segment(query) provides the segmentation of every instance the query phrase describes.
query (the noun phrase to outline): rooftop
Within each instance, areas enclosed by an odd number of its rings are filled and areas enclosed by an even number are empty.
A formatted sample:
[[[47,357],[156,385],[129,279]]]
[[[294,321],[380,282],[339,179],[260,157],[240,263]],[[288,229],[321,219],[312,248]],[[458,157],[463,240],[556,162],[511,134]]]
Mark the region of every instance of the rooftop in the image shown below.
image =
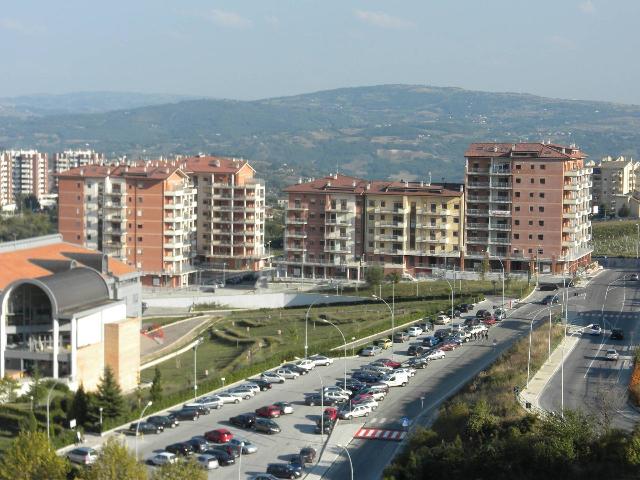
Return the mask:
[[[91,178],[121,177],[126,178],[137,178],[159,180],[164,180],[168,178],[177,171],[180,172],[180,167],[176,162],[160,161],[151,161],[134,164],[111,166],[94,164],[75,168],[56,174],[60,178],[80,178],[84,177]]]
[[[507,158],[516,157],[528,153],[537,158],[560,159],[583,159],[587,156],[575,146],[564,146],[555,144],[541,143],[475,143],[471,144],[465,153],[465,157],[503,157]]]
[[[235,174],[246,165],[253,170],[246,160],[242,159],[207,156],[199,156],[191,157],[181,160],[185,163],[184,170],[189,173],[222,173]]]

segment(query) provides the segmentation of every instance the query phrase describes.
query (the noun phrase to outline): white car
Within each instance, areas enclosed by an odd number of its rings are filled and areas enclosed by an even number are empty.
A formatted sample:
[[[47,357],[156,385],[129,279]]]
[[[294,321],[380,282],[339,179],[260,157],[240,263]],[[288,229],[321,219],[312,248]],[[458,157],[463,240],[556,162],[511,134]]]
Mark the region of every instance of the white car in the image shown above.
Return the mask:
[[[423,333],[423,329],[417,326],[413,326],[408,328],[408,333],[410,337],[417,337]]]
[[[259,376],[263,379],[271,383],[283,383],[285,382],[285,378],[280,375],[279,375],[274,372],[264,372]]]
[[[242,400],[242,396],[236,394],[236,395],[226,392],[222,392],[217,395],[225,404],[228,403],[240,403]]]
[[[207,407],[211,409],[218,409],[222,407],[224,402],[216,395],[208,395],[210,396],[201,397],[187,405],[190,406],[202,406]]]
[[[376,410],[379,404],[378,403],[374,398],[367,398],[369,399],[364,399],[357,402],[352,405],[357,406],[368,406],[372,411]]]
[[[206,454],[196,456],[196,460],[197,464],[206,470],[210,470],[215,469],[219,467],[219,463],[216,457],[212,455]]]
[[[435,323],[440,325],[444,325],[450,323],[451,321],[450,317],[449,317],[446,315],[438,315],[436,318]]]
[[[282,414],[292,414],[294,411],[293,406],[288,402],[277,402],[273,404],[281,409]]]
[[[258,451],[258,447],[247,439],[240,437],[235,437],[227,443],[236,447],[242,448],[242,453],[243,455],[255,453]]]
[[[316,365],[314,361],[308,359],[304,359],[296,362],[294,363],[299,367],[308,370],[312,370],[315,366]]]
[[[255,396],[255,392],[250,388],[242,386],[232,388],[228,390],[228,392],[234,394],[241,394],[243,399],[249,399]]]
[[[327,398],[338,400],[347,400],[349,399],[349,395],[342,393],[334,391],[324,392],[324,397]]]
[[[619,355],[617,351],[614,349],[608,349],[605,356],[607,360],[612,360],[616,361],[619,359]]]
[[[324,387],[324,391],[327,392],[333,391],[341,394],[349,396],[353,393],[351,390],[347,389],[343,389],[342,387],[336,386],[326,386],[328,387]]]
[[[280,368],[282,369],[277,369],[273,372],[281,376],[286,379],[297,379],[300,375],[299,373],[287,368]]]
[[[437,349],[425,355],[424,358],[428,359],[429,360],[441,359],[445,358],[445,353],[443,350]]]
[[[251,389],[254,393],[260,393],[260,388],[257,384],[249,382],[241,385],[242,387],[246,387]]]
[[[316,366],[327,366],[333,364],[334,360],[333,358],[328,357],[321,355],[314,355],[310,357],[309,356],[309,360],[313,361]]]
[[[168,452],[160,452],[154,456],[149,459],[149,462],[154,465],[160,466],[166,464],[174,463],[177,461],[177,457],[175,454]]]
[[[80,447],[72,450],[67,454],[67,458],[68,458],[70,462],[83,465],[91,465],[97,460],[98,454],[96,450],[92,448],[88,447]]]
[[[357,405],[349,409],[341,410],[339,413],[339,417],[343,419],[348,419],[368,416],[372,411],[370,407],[365,405]]]
[[[379,381],[385,384],[390,387],[397,387],[399,386],[404,387],[408,384],[409,376],[405,373],[401,373],[396,370],[392,373],[386,375]]]
[[[601,325],[597,324],[592,324],[586,327],[586,331],[591,335],[592,335],[596,336],[601,335],[602,331]]]
[[[382,353],[382,348],[378,346],[374,345],[373,346],[369,346],[364,348],[360,353],[361,356],[374,356],[379,354]]]
[[[408,377],[412,377],[415,376],[416,372],[416,370],[410,367],[403,367],[395,370],[396,373],[403,373],[407,375]]]
[[[383,401],[386,396],[386,392],[383,390],[370,389],[372,390],[366,390],[364,394],[371,395],[375,401]]]

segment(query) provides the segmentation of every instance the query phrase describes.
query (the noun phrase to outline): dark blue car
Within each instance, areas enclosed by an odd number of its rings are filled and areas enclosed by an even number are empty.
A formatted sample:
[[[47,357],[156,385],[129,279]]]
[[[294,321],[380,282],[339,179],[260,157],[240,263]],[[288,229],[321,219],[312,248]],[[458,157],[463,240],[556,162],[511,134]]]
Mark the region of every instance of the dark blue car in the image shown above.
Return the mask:
[[[442,341],[441,338],[440,338],[433,336],[429,336],[424,338],[423,337],[422,344],[425,346],[429,347],[433,347],[437,345]]]

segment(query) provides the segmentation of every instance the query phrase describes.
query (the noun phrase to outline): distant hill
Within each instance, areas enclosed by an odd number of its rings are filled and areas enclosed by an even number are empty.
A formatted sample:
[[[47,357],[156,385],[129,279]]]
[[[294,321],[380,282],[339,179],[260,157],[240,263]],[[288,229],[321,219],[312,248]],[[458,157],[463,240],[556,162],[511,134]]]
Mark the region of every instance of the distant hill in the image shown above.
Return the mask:
[[[640,156],[640,107],[601,102],[560,100],[524,94],[482,92],[425,86],[384,85],[333,90],[288,97],[249,101],[202,99],[97,113],[44,115],[19,118],[0,118],[0,147],[35,147],[49,152],[88,143],[93,148],[107,153],[149,157],[178,153],[189,154],[201,152],[249,158],[273,189],[296,180],[298,176],[325,174],[338,169],[343,173],[380,178],[427,179],[430,171],[434,181],[462,179],[465,147],[473,141],[532,141],[549,140],[566,144],[576,143],[594,160],[605,154]],[[99,108],[106,108],[108,103],[103,101]]]

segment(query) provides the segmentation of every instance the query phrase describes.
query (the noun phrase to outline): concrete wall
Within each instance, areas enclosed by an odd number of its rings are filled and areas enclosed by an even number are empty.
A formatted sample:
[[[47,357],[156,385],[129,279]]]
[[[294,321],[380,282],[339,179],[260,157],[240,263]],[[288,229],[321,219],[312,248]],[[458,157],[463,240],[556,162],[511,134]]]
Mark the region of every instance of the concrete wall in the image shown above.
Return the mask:
[[[104,371],[104,345],[103,342],[78,348],[76,356],[77,367],[76,368],[76,377],[78,384],[83,384],[86,391],[91,391],[95,390]]]
[[[323,295],[316,294],[294,293],[268,293],[264,294],[228,295],[215,294],[211,295],[185,296],[179,296],[173,295],[161,298],[156,297],[150,298],[144,298],[149,307],[183,308],[187,308],[193,305],[214,303],[231,308],[245,308],[249,309],[270,308],[277,308],[309,305],[317,299],[321,299],[318,303],[328,303],[351,302],[362,301],[363,297],[329,296],[323,299]]]
[[[129,318],[119,322],[105,324],[104,356],[106,365],[111,367],[123,391],[129,391],[133,389],[137,386],[140,366],[140,318]]]

